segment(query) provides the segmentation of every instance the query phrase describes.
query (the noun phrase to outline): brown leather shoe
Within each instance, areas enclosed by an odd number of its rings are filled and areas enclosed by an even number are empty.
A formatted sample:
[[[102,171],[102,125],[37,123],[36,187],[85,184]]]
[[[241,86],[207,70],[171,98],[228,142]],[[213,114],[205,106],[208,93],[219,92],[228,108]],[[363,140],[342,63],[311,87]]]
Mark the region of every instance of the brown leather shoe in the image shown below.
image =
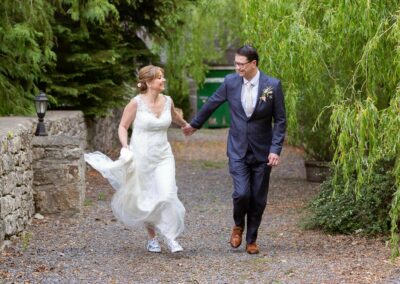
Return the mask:
[[[232,230],[231,239],[230,238],[230,243],[233,248],[236,248],[240,246],[242,241],[242,237],[243,229],[242,227],[234,226]]]
[[[246,252],[249,254],[257,254],[259,253],[259,249],[257,244],[255,243],[249,243],[251,244],[247,244],[246,247]]]

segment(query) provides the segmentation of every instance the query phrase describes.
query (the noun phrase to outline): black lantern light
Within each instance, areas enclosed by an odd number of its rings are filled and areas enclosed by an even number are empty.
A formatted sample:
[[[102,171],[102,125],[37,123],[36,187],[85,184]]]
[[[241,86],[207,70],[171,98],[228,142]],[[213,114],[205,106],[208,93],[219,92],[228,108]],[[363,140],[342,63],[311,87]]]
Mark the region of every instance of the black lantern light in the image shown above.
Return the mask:
[[[35,97],[35,106],[38,118],[39,123],[38,121],[37,128],[35,134],[37,136],[46,136],[48,135],[45,128],[44,119],[48,104],[48,99],[45,93],[41,91],[39,95]]]

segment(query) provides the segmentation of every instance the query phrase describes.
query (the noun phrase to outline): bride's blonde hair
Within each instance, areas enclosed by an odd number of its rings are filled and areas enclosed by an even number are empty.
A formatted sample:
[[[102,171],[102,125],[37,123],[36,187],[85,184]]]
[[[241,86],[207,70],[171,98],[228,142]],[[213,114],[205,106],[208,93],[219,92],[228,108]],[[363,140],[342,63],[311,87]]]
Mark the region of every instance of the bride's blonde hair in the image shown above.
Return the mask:
[[[138,81],[137,86],[140,92],[142,93],[146,92],[148,88],[146,82],[149,82],[153,80],[161,75],[164,75],[164,70],[160,67],[152,65],[148,65],[144,67],[143,67],[139,70],[138,77]]]

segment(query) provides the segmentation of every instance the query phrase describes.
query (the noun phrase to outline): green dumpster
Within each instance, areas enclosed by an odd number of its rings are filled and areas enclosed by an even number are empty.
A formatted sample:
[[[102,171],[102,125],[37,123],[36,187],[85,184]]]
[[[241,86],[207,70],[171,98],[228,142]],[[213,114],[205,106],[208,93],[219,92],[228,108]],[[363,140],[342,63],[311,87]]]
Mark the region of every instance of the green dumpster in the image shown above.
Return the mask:
[[[233,67],[220,66],[216,67],[211,67],[209,72],[207,73],[205,81],[202,87],[198,89],[197,94],[197,110],[200,110],[209,97],[215,92],[222,83],[224,81],[224,77],[229,74],[235,72]],[[225,128],[230,126],[230,117],[228,105],[225,101],[212,115],[204,125],[205,128]]]

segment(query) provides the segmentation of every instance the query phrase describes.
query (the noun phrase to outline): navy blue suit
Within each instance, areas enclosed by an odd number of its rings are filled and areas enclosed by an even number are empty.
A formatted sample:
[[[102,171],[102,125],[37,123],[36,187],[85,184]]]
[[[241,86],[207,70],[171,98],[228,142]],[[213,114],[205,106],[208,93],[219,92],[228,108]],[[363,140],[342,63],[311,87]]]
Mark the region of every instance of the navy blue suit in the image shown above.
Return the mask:
[[[209,98],[190,124],[193,127],[199,129],[216,109],[227,100],[230,111],[231,124],[228,137],[227,152],[229,159],[229,169],[233,180],[234,190],[232,195],[234,211],[233,215],[236,226],[245,227],[245,219],[247,215],[246,243],[254,243],[257,238],[257,233],[266,204],[271,167],[267,165],[269,153],[280,154],[284,139],[286,127],[286,118],[283,94],[280,81],[267,75],[260,71],[258,97],[253,114],[247,118],[241,102],[241,94],[243,82],[243,78],[237,74],[231,74],[226,76],[224,81],[214,94]],[[267,87],[272,87],[274,93],[264,101],[260,98]]]

